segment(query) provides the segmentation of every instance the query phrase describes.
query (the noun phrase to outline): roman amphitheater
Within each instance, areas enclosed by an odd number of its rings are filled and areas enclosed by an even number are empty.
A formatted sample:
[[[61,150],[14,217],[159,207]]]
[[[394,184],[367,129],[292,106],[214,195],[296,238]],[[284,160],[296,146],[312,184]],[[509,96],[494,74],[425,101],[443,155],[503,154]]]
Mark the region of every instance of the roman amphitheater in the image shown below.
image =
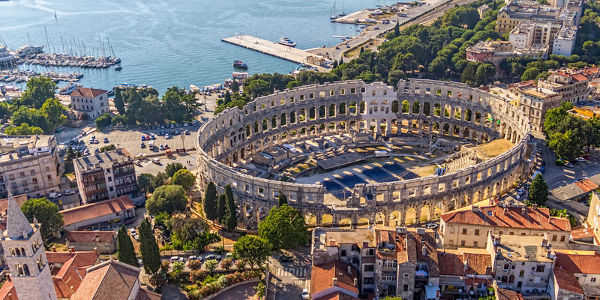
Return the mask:
[[[242,108],[227,109],[205,124],[198,132],[198,180],[201,187],[213,181],[221,192],[226,185],[231,185],[246,225],[253,226],[278,202],[279,193],[286,194],[289,204],[301,210],[305,216],[307,224],[313,226],[381,224],[395,226],[428,221],[448,211],[493,198],[507,190],[528,171],[530,132],[528,119],[510,100],[461,83],[414,79],[400,81],[396,88],[378,82],[369,84],[359,81],[347,81],[300,87],[257,98]]]

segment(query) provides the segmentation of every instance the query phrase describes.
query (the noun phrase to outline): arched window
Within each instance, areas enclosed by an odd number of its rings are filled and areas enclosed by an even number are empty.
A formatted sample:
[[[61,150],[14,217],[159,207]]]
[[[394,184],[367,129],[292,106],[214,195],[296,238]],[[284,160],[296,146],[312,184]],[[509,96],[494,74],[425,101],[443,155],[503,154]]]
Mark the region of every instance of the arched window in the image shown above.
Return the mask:
[[[21,256],[21,253],[19,248],[17,248],[15,249],[16,253],[16,256]]]
[[[16,253],[14,248],[10,248],[10,252],[11,256],[16,256]]]
[[[26,253],[24,248],[21,248],[21,254],[22,256],[26,256]]]
[[[23,268],[22,265],[18,264],[16,266],[18,276],[23,276],[24,274]]]
[[[25,276],[30,276],[30,272],[27,264],[24,264],[23,267],[24,272]]]

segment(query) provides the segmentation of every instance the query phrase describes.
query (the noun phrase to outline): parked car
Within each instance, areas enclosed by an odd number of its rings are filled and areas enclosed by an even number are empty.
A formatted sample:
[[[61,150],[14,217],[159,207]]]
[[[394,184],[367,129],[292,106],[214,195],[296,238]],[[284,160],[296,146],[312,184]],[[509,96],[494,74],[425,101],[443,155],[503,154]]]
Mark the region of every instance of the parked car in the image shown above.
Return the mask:
[[[301,294],[301,299],[306,300],[310,299],[310,295],[307,289],[306,288],[304,289],[303,290]]]
[[[205,259],[208,260],[212,260],[212,259],[216,260],[220,260],[221,258],[221,256],[216,254],[210,254],[206,256]]]
[[[142,142],[140,146],[142,149],[146,147],[145,143]]]
[[[284,263],[288,262],[292,262],[293,260],[294,259],[290,256],[286,255],[282,255],[279,257],[279,261]]]
[[[179,256],[172,256],[170,259],[170,261],[171,263],[179,261]]]

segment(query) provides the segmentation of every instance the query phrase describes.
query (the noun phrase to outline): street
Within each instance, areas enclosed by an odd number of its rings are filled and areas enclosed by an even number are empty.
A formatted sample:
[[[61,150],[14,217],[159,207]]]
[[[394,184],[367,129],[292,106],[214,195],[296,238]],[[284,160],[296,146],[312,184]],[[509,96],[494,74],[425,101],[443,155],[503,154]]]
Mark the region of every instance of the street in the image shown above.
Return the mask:
[[[310,292],[310,283],[311,261],[308,247],[299,251],[294,251],[290,262],[283,262],[271,256],[268,263],[271,274],[270,278],[268,294],[268,299],[299,299],[299,296],[305,288]]]

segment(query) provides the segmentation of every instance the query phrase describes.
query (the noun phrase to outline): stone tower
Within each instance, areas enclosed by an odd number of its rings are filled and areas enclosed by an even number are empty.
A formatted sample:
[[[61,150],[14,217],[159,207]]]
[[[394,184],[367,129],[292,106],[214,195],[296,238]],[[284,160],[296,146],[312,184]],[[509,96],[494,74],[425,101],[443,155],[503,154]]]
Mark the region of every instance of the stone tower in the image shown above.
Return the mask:
[[[0,242],[3,248],[6,263],[10,271],[10,277],[14,285],[18,299],[23,300],[31,299],[50,300],[56,300],[57,297],[46,256],[44,247],[40,231],[40,224],[30,224],[18,205],[11,195],[9,195],[7,214],[7,230],[4,232]]]

